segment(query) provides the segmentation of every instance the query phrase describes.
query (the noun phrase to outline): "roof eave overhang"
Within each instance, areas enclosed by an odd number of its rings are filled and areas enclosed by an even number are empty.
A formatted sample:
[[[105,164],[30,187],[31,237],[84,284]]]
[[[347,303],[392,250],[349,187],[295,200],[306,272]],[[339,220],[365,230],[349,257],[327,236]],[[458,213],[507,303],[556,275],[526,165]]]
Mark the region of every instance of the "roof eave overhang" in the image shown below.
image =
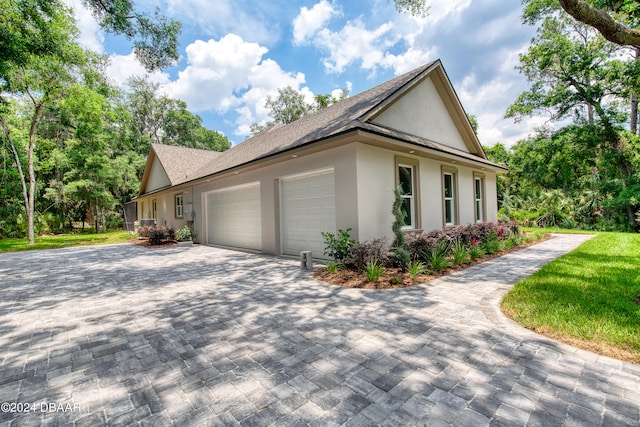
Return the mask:
[[[169,189],[176,190],[230,176],[236,175],[298,157],[304,155],[308,155],[355,142],[363,143],[370,145],[454,164],[463,165],[496,173],[506,173],[508,170],[481,157],[466,153],[455,153],[435,147],[428,147],[406,139],[385,135],[381,132],[356,127],[335,135],[325,138],[308,142],[264,157],[240,164],[230,168],[172,186],[163,187],[148,193],[140,194],[135,200],[165,191]]]
[[[484,158],[470,153],[456,152],[450,151],[445,148],[439,148],[437,143],[433,143],[434,146],[430,147],[411,140],[388,135],[368,129],[362,129],[358,131],[359,137],[358,141],[366,144],[401,152],[421,157],[428,158],[453,164],[462,165],[496,173],[507,173],[508,169],[492,162]]]

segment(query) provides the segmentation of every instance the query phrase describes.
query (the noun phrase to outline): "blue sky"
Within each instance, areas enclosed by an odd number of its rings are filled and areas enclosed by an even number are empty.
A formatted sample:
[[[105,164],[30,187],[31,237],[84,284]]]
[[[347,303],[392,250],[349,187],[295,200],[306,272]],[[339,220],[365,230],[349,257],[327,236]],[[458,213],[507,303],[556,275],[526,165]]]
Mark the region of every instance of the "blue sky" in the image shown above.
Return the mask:
[[[355,94],[435,59],[441,60],[466,111],[478,117],[480,141],[489,146],[499,142],[511,145],[545,123],[545,117],[533,117],[518,123],[503,118],[505,110],[529,84],[514,68],[518,63],[518,54],[525,51],[534,32],[532,27],[520,24],[521,5],[519,1],[489,0],[432,0],[429,16],[421,18],[398,14],[391,0],[324,0],[302,1],[272,0],[138,0],[137,7],[147,10],[158,8],[166,15],[183,23],[180,51],[181,59],[177,65],[151,76],[168,96],[184,100],[191,111],[201,116],[206,127],[220,131],[235,143],[243,142],[252,122],[263,122],[269,119],[264,104],[266,97],[277,93],[277,89],[289,85],[305,93],[309,98],[318,93],[326,94],[346,88]],[[128,76],[144,74],[144,70],[131,53],[131,46],[124,38],[104,35],[79,0],[66,0],[74,8],[81,35],[81,43],[87,48],[110,55],[109,74],[115,83],[124,87]]]

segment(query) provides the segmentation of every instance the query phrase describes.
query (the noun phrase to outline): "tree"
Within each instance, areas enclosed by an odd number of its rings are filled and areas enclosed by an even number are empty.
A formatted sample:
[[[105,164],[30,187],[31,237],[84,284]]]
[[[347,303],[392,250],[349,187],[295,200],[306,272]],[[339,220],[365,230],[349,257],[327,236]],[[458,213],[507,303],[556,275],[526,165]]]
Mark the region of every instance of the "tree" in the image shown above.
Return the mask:
[[[289,85],[278,90],[278,96],[274,98],[270,95],[268,95],[264,106],[270,109],[269,115],[274,119],[265,124],[251,123],[250,131],[252,136],[267,130],[278,124],[288,124],[305,116],[310,113],[327,107],[348,97],[350,93],[345,87],[337,97],[330,94],[318,94],[314,96],[314,103],[307,103],[304,95]]]
[[[77,30],[67,8],[51,10],[38,0],[5,2],[8,24],[2,42],[11,48],[2,54],[0,72],[0,95],[7,93],[14,97],[25,99],[30,105],[28,129],[28,144],[26,144],[27,174],[23,172],[21,159],[7,117],[9,100],[4,97],[0,98],[0,125],[10,146],[20,178],[28,223],[28,236],[30,245],[35,242],[34,225],[36,182],[34,151],[36,146],[37,128],[46,105],[61,95],[63,86],[72,79],[71,68],[85,62],[85,57],[82,51],[74,41]],[[52,45],[51,39],[60,45],[48,53],[41,51],[40,47]],[[21,12],[27,12],[27,17],[36,24],[36,28],[20,20]],[[28,46],[37,46],[36,54],[23,50]]]
[[[130,134],[124,139],[130,139],[130,146],[123,151],[133,150],[145,156],[148,151],[151,143],[158,143],[219,151],[224,151],[230,147],[230,141],[222,133],[207,129],[202,124],[202,119],[188,111],[186,103],[180,100],[173,99],[161,94],[159,84],[152,82],[146,77],[135,77],[130,79],[128,83],[131,90],[125,97],[122,108],[126,113],[124,119],[128,122],[122,126],[128,128]]]
[[[621,134],[622,126],[628,117],[628,111],[621,110],[619,101],[633,89],[629,84],[630,70],[636,70],[637,61],[626,62],[619,59],[619,46],[608,42],[593,28],[575,20],[563,12],[553,9],[545,11],[539,7],[540,3],[531,2],[524,12],[525,20],[537,19],[542,21],[527,53],[521,56],[520,71],[532,82],[531,89],[523,93],[507,110],[506,117],[519,118],[537,112],[549,113],[553,121],[561,121],[570,117],[579,126],[588,125],[591,132],[595,132],[599,150],[616,164],[623,189],[630,184],[634,170],[628,159],[628,146]],[[633,222],[633,212],[629,204],[627,210],[628,221]],[[550,3],[543,0],[542,4]]]
[[[582,0],[558,0],[559,5],[570,15],[577,20],[595,28],[608,40],[616,44],[636,47],[640,47],[640,30],[631,26],[629,20],[636,24],[639,17],[640,19],[640,7],[637,1],[631,0],[601,0],[595,3],[601,5],[601,8],[595,7],[587,2]]]
[[[110,33],[123,35],[128,39],[133,41],[135,54],[148,71],[158,70],[174,64],[178,59],[178,39],[181,29],[181,24],[176,21],[170,21],[156,10],[153,16],[141,12],[134,9],[132,0],[82,0],[84,5],[91,11],[103,29]]]
[[[397,11],[401,13],[408,13],[414,16],[420,16],[424,17],[427,16],[429,9],[426,0],[394,0],[395,6]]]

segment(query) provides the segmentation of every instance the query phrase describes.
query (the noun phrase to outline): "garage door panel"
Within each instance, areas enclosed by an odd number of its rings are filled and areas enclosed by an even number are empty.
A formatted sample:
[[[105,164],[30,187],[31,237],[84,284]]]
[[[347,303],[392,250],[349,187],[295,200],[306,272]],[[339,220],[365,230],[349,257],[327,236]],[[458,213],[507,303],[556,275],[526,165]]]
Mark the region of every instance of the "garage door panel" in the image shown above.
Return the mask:
[[[320,173],[281,180],[281,211],[282,249],[285,254],[297,255],[304,250],[311,250],[315,257],[323,257],[324,241],[321,232],[335,232],[335,187],[333,170]]]
[[[207,194],[207,233],[208,243],[226,246],[258,250],[262,249],[261,213],[260,196],[260,187],[258,183],[247,186],[237,187],[217,191]]]

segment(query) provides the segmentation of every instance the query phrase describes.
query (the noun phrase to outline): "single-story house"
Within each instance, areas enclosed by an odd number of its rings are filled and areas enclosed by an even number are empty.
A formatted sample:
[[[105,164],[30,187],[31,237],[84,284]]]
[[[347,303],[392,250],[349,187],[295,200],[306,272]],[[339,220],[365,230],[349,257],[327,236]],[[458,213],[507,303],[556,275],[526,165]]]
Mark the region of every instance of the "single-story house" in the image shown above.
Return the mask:
[[[325,243],[321,233],[350,228],[352,238],[361,241],[388,236],[392,238],[394,187],[402,186],[408,231],[419,232],[460,224],[497,220],[496,174],[507,172],[504,168],[488,160],[439,59],[286,125],[278,125],[221,153],[155,144],[151,147],[136,203],[138,220],[177,228],[190,224],[199,243],[259,251],[269,254],[297,255],[304,250],[312,251],[314,257],[322,257]]]

